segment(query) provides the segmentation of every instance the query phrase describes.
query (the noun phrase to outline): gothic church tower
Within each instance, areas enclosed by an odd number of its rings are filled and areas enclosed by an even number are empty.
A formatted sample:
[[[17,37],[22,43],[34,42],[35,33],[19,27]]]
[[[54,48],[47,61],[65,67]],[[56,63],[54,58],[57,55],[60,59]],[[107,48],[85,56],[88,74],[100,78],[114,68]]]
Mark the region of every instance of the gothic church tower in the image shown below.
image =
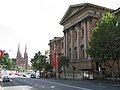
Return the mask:
[[[20,44],[19,43],[18,48],[16,59],[16,65],[17,65],[22,68],[25,69],[27,69],[28,65],[28,58],[27,49],[27,45],[25,45],[25,48],[24,57],[21,56],[20,48]]]

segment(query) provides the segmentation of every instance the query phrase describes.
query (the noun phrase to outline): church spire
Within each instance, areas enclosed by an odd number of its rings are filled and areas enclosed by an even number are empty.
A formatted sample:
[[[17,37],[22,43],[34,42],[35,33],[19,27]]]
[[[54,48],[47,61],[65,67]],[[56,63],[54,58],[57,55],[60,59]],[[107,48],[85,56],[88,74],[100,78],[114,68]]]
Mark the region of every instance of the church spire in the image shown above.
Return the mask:
[[[20,44],[18,44],[18,46],[17,57],[21,57],[20,48]]]
[[[25,53],[27,53],[27,43],[25,46]]]
[[[25,46],[24,58],[28,58],[27,51],[27,43]]]
[[[18,52],[20,52],[20,42],[18,45]]]

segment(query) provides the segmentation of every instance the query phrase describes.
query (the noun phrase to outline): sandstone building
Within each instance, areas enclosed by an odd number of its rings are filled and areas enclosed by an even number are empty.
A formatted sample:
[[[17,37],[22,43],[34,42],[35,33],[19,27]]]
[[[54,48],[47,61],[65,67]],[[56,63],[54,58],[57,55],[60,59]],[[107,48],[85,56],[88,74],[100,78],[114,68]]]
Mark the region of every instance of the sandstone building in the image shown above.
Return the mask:
[[[88,3],[81,3],[83,4],[70,5],[70,6],[61,20],[60,23],[64,28],[63,33],[64,31],[64,35],[61,40],[59,36],[59,38],[54,38],[52,41],[51,39],[49,44],[50,46],[50,56],[55,52],[62,53],[67,57],[69,57],[70,63],[69,69],[68,67],[66,71],[67,75],[67,78],[73,78],[73,67],[75,67],[74,76],[76,79],[85,77],[89,78],[94,77],[96,77],[96,72],[97,74],[99,70],[100,72],[100,68],[98,64],[98,63],[92,61],[90,57],[86,52],[87,47],[89,46],[89,42],[91,38],[92,34],[92,30],[96,25],[97,22],[105,13],[110,12],[116,15],[117,16],[119,21],[118,20],[118,24],[120,20],[120,8],[119,8],[116,10],[115,10],[108,8],[92,4]],[[120,70],[120,61],[116,63],[117,71],[118,73]],[[59,41],[60,39],[60,43]],[[63,48],[60,48],[61,47]]]
[[[57,61],[58,55],[62,53],[63,54],[64,53],[63,50],[64,50],[63,45],[63,37],[54,37],[54,39],[50,40],[49,47],[50,45],[50,62],[53,68],[53,73],[56,75],[58,75],[58,62]]]
[[[75,70],[75,77],[77,78],[81,78],[82,76],[87,77],[89,77],[90,73],[93,77],[93,72],[98,69],[98,66],[94,63],[92,62],[90,57],[86,52],[86,50],[88,46],[88,44],[92,35],[91,31],[96,25],[96,23],[100,17],[101,18],[106,12],[112,12],[113,10],[108,8],[92,4],[88,3],[81,3],[83,4],[72,5],[69,7],[65,14],[60,22],[60,24],[64,26],[64,48],[64,55],[68,57],[69,57],[70,61],[70,66],[67,71],[67,75],[70,79],[73,75],[72,71],[73,69],[73,65],[76,69]]]

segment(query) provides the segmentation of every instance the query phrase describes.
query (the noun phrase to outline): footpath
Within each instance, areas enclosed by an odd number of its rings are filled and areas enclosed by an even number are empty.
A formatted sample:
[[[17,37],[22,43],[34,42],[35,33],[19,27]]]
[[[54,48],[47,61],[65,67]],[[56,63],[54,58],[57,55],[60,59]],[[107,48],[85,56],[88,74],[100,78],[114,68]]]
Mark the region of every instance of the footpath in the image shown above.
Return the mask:
[[[86,82],[97,83],[101,83],[114,84],[120,85],[120,77],[117,81],[116,79],[113,83],[113,80],[109,79],[102,79],[104,80],[100,79],[92,79],[94,80],[86,79],[70,79],[66,78],[68,79],[60,78],[56,78],[60,80],[64,80],[77,81],[81,81]]]

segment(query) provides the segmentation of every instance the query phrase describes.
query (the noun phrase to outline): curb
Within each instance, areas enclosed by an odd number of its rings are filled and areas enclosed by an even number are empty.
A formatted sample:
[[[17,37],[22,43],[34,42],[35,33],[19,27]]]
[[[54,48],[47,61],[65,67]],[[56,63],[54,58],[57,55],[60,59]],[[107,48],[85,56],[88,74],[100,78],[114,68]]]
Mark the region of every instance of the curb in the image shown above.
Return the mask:
[[[81,81],[86,82],[97,83],[95,82],[100,83],[114,84],[113,85],[115,84],[120,85],[120,81],[114,82],[113,82],[109,80],[88,80],[78,79],[74,79],[66,78],[68,79],[62,78],[57,79],[59,78],[52,78],[55,79],[60,80],[64,80],[77,81]]]

